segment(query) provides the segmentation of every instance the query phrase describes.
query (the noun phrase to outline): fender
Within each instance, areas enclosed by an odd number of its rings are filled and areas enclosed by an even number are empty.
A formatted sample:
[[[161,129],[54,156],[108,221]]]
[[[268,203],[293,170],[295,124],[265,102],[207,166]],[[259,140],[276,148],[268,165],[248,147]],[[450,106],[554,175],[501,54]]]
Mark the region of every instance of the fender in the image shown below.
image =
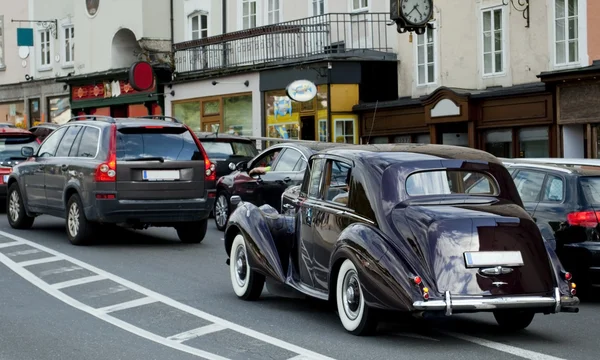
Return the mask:
[[[253,270],[284,283],[286,279],[286,274],[283,259],[289,258],[289,252],[284,254],[287,242],[295,238],[294,217],[279,215],[275,209],[268,205],[257,207],[252,203],[242,202],[238,206],[231,215],[225,233],[225,249],[229,257],[234,236],[240,233],[245,237],[249,264]]]
[[[335,289],[337,278],[337,272],[344,259],[351,259],[357,267],[365,298],[365,302],[371,307],[388,310],[410,310],[415,299],[420,299],[421,295],[415,285],[410,281],[416,274],[410,270],[407,262],[397,256],[386,236],[376,228],[362,223],[356,223],[347,227],[340,235],[332,254],[330,261],[333,265],[330,271],[329,289]],[[330,290],[330,297],[335,293]]]

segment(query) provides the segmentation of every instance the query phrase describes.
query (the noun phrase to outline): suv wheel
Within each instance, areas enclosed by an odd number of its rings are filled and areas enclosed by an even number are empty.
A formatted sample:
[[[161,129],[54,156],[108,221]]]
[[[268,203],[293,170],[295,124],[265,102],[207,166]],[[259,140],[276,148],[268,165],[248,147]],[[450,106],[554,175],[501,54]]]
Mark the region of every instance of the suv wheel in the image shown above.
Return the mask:
[[[225,230],[230,213],[230,207],[229,200],[225,192],[220,192],[217,197],[214,207],[214,217],[216,226],[218,230],[223,231]]]
[[[11,227],[17,229],[27,229],[31,228],[34,222],[34,217],[28,216],[26,212],[19,188],[18,183],[14,183],[9,187],[6,206],[7,208],[7,213],[8,221]]]
[[[181,242],[186,243],[201,243],[206,235],[207,229],[208,219],[204,219],[197,222],[183,224],[177,227],[176,228],[178,236]]]
[[[67,203],[66,230],[69,241],[74,245],[83,245],[89,240],[90,240],[94,231],[93,226],[94,224],[88,221],[85,215],[80,197],[78,194],[73,194],[69,199]]]

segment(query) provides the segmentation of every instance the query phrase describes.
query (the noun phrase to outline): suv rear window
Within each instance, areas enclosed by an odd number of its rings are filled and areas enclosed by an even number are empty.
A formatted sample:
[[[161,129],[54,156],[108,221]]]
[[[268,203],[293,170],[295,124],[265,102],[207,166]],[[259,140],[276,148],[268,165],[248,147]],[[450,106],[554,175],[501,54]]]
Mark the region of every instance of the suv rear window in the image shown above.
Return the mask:
[[[23,160],[27,159],[21,155],[21,148],[25,146],[33,147],[35,152],[38,149],[39,145],[34,135],[20,135],[16,136],[6,136],[0,137],[0,162],[4,162],[18,160]]]
[[[155,128],[145,127],[127,127],[118,130],[117,137],[117,160],[125,161],[130,160],[141,160],[144,158],[161,158],[174,161],[193,160],[201,158],[198,148],[195,141],[190,132],[186,128],[174,127],[159,127]]]
[[[207,141],[203,141],[202,143],[207,153],[210,158],[226,158],[232,155],[242,156],[247,157],[255,157],[258,153],[257,149],[250,143],[242,142],[237,141],[237,142],[208,141]]]
[[[584,195],[588,203],[593,206],[600,205],[600,177],[580,177],[579,180],[580,185],[583,190]]]

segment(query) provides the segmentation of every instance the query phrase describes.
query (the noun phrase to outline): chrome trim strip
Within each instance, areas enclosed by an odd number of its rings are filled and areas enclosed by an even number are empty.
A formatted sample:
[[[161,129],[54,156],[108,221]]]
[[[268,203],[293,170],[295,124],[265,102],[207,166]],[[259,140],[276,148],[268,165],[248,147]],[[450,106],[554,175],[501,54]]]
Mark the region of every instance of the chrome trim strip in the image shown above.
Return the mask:
[[[560,311],[560,299],[557,306],[557,302],[554,297],[546,296],[511,296],[488,298],[478,297],[456,298],[452,299],[448,290],[445,296],[447,300],[439,300],[417,301],[412,304],[416,310],[445,311],[447,316],[452,315],[453,312],[459,311],[484,310],[522,308],[551,307]]]
[[[446,316],[451,316],[452,314],[452,301],[450,291],[446,291],[445,293],[446,305]]]
[[[554,291],[555,309],[555,313],[559,313],[561,308],[561,295],[558,287],[555,287]]]

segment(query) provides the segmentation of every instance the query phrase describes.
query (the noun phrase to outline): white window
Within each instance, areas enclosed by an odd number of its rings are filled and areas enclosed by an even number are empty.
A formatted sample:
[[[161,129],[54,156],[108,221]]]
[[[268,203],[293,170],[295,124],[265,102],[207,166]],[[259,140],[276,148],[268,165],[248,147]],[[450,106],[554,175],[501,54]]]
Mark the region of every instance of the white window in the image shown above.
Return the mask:
[[[578,17],[579,7],[578,0],[555,0],[555,61],[557,65],[563,65],[579,63],[579,21]]]
[[[335,119],[334,124],[334,141],[337,143],[344,143],[355,144],[355,120],[351,119]]]
[[[4,68],[5,67],[4,50],[4,16],[0,14],[0,68]]]
[[[52,58],[52,43],[50,30],[43,29],[39,31],[39,37],[40,41],[39,52],[40,57],[39,64],[40,69],[46,69],[51,68],[52,64],[51,62]]]
[[[312,10],[312,16],[314,16],[323,15],[325,12],[325,0],[312,0],[311,8]]]
[[[280,4],[281,0],[267,0],[268,4],[267,5],[267,14],[268,24],[276,24],[281,22],[281,8]]]
[[[368,10],[369,4],[369,0],[349,0],[352,1],[352,11],[361,11]]]
[[[491,75],[503,73],[504,69],[503,59],[503,43],[504,39],[503,26],[503,12],[502,8],[493,8],[495,9],[484,10],[482,14],[483,46],[483,59],[484,75]]]
[[[435,30],[427,28],[425,35],[417,35],[417,85],[425,85],[434,84],[436,81],[435,70],[436,72],[436,65],[435,63],[436,59],[435,48],[436,44],[435,37]]]
[[[64,65],[73,65],[75,58],[75,44],[74,29],[73,25],[67,25],[63,27],[63,39],[62,56]]]
[[[208,37],[208,14],[203,12],[194,14],[189,17],[190,28],[191,40],[203,39]]]
[[[253,28],[257,26],[257,0],[242,0],[242,25],[244,30],[247,29]]]

